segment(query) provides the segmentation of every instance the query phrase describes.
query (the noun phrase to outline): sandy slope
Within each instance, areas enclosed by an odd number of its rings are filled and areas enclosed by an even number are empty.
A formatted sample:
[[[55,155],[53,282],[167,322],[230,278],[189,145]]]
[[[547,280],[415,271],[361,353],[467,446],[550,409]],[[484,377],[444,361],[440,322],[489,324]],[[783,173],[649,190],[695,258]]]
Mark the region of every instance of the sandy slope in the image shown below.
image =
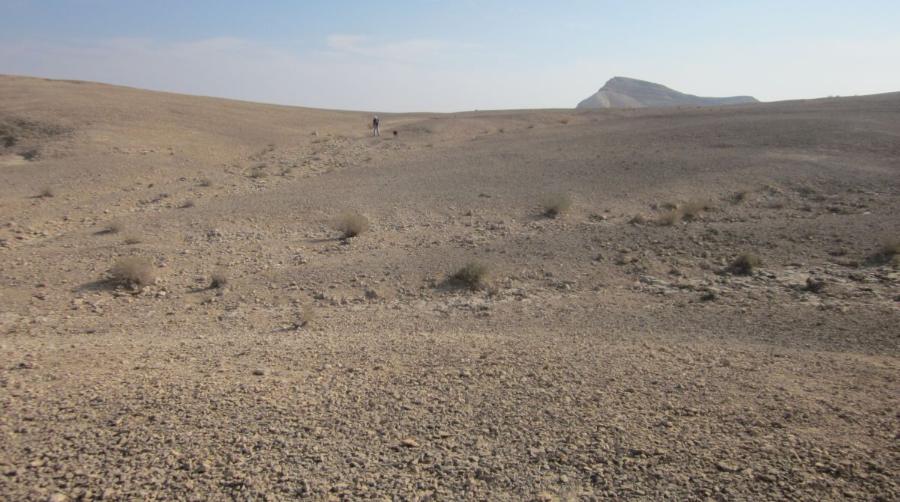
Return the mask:
[[[876,256],[881,240],[900,235],[900,95],[703,109],[490,112],[383,116],[385,136],[368,136],[369,114],[282,107],[158,93],[94,84],[0,76],[0,497],[11,500],[174,499],[568,499],[895,499],[900,497],[898,434],[898,273],[894,263]],[[153,259],[159,283],[137,293],[102,282],[115,260],[133,254]],[[472,292],[445,283],[446,276],[473,258],[491,267],[490,287]],[[372,221],[369,232],[343,243],[329,223],[345,210],[359,210]],[[666,204],[704,199],[716,206],[689,222],[660,226]],[[562,219],[541,217],[540,200],[553,191],[569,193],[575,204]],[[748,277],[722,272],[742,252],[758,253],[764,265]],[[225,270],[227,289],[205,289],[214,270]],[[305,309],[316,314],[312,324],[297,329]],[[102,232],[113,221],[119,233]]]

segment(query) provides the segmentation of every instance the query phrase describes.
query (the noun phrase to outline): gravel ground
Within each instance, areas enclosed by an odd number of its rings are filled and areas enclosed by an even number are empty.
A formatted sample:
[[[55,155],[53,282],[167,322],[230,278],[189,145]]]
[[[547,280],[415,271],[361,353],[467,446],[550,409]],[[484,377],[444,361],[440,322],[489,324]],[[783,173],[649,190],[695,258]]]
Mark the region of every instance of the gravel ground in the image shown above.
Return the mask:
[[[492,112],[382,116],[385,130],[399,133],[371,139],[364,130],[369,115],[240,103],[88,84],[0,76],[0,139],[0,182],[0,500],[604,500],[895,500],[900,499],[899,264],[889,245],[900,232],[900,94],[708,109]],[[145,257],[158,280],[144,287],[120,287],[105,280],[113,263],[128,256]],[[342,241],[333,220],[344,211],[361,212],[371,223],[367,233]],[[470,260],[487,266],[485,286],[471,291],[447,278]],[[565,193],[572,207],[557,219],[544,217],[541,200]],[[749,252],[761,261],[745,275],[733,270],[734,258]],[[208,287],[214,272],[227,284]]]

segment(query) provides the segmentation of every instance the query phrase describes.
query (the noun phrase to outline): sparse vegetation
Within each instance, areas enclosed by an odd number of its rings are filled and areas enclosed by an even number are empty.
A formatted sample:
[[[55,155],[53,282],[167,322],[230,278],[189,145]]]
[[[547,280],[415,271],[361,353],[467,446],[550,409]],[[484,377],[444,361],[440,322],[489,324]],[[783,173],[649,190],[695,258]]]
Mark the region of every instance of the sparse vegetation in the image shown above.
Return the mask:
[[[126,237],[125,237],[123,241],[125,245],[134,245],[138,244],[142,242],[142,239],[137,236],[131,235]]]
[[[564,193],[553,193],[555,194],[550,194],[545,197],[542,204],[544,215],[551,218],[555,218],[561,216],[571,208],[572,200],[570,196]]]
[[[199,186],[204,187],[212,187],[214,183],[211,179],[207,178],[202,178],[198,183]]]
[[[55,192],[52,188],[48,187],[45,187],[39,192],[38,197],[41,198],[51,198],[55,196]]]
[[[229,281],[227,276],[224,271],[220,270],[214,271],[211,276],[211,279],[209,289],[220,289],[224,288],[228,285]]]
[[[191,208],[195,206],[195,202],[193,200],[189,199],[188,199],[181,204],[180,208],[184,209],[189,208]]]
[[[250,170],[249,177],[253,179],[260,179],[265,178],[269,175],[265,170],[265,166],[258,166]]]
[[[731,201],[736,204],[742,203],[746,201],[749,197],[752,192],[748,189],[743,189],[737,191],[733,193],[731,197]]]
[[[695,199],[686,202],[679,207],[680,211],[683,218],[688,221],[696,219],[702,212],[714,209],[714,205],[710,201],[699,199]]]
[[[483,287],[488,273],[488,267],[480,262],[470,261],[454,273],[451,277],[452,280],[459,282],[474,290]]]
[[[880,250],[880,254],[888,258],[892,258],[900,254],[900,239],[891,238],[883,240]]]
[[[682,221],[682,214],[680,210],[676,209],[671,209],[662,213],[657,220],[660,225],[667,226],[672,226],[677,224]]]
[[[642,225],[648,222],[645,216],[641,214],[637,214],[629,220],[629,223],[635,225]]]
[[[559,122],[560,124],[567,125],[569,123],[569,119],[560,119]]]
[[[872,258],[872,261],[876,263],[886,264],[890,263],[896,266],[900,266],[900,239],[894,238],[888,238],[883,240],[878,250]]]
[[[355,237],[365,232],[369,229],[369,220],[361,214],[356,212],[346,212],[337,217],[334,223],[335,228],[342,233],[342,238],[347,239]]]
[[[315,312],[311,306],[307,304],[303,304],[300,308],[296,319],[293,324],[293,329],[298,330],[302,328],[307,328],[315,321],[316,317]]]
[[[109,234],[116,234],[120,233],[124,231],[125,227],[123,223],[119,221],[112,221],[107,224],[100,233]]]
[[[754,270],[759,267],[762,263],[761,259],[756,255],[752,253],[743,253],[734,259],[728,268],[728,271],[737,275],[751,275]]]
[[[150,259],[143,257],[134,256],[123,258],[116,263],[110,271],[110,281],[115,284],[128,287],[139,288],[153,284],[157,279],[153,263]]]

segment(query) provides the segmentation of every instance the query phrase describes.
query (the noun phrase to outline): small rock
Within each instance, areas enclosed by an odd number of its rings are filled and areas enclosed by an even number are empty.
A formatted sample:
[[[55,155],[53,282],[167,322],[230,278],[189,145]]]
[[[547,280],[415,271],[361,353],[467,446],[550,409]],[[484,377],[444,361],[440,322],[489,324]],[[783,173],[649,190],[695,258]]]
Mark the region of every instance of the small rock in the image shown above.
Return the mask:
[[[717,469],[723,472],[739,472],[740,468],[728,462],[721,461],[716,464]]]
[[[419,443],[415,440],[411,438],[406,438],[400,441],[400,446],[407,448],[415,448],[419,447]]]

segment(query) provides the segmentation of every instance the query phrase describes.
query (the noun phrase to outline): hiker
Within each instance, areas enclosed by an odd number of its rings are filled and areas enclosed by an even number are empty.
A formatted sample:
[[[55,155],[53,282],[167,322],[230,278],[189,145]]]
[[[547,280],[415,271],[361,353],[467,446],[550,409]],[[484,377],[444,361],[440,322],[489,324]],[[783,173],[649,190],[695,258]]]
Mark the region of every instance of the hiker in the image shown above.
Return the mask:
[[[373,130],[373,136],[380,136],[379,127],[380,121],[377,115],[376,114],[373,118],[372,124]]]

